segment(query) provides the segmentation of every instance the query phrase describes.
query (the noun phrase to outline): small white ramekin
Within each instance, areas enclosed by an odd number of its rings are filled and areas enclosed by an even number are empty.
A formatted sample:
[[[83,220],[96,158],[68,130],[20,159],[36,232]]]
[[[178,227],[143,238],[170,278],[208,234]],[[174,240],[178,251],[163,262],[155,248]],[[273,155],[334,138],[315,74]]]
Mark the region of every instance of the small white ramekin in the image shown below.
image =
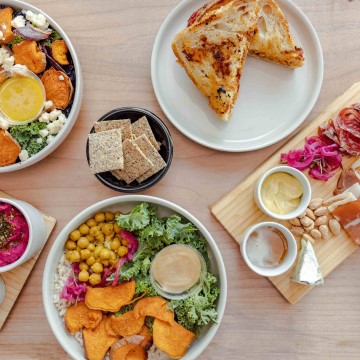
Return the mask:
[[[241,253],[244,260],[248,267],[256,273],[263,276],[270,277],[277,276],[282,274],[286,272],[291,268],[295,261],[297,256],[297,243],[294,237],[288,229],[282,225],[274,222],[261,222],[263,223],[258,223],[248,228],[244,234],[242,240],[240,247]],[[285,258],[281,264],[275,267],[268,268],[262,267],[257,266],[252,263],[247,253],[246,249],[248,240],[250,235],[261,227],[271,227],[276,229],[280,231],[285,237],[287,241],[288,246],[288,250],[287,254]]]
[[[304,174],[300,171],[294,168],[287,166],[278,166],[269,170],[262,175],[255,186],[254,191],[254,198],[257,205],[262,212],[273,218],[280,220],[289,220],[295,218],[301,214],[306,211],[306,209],[310,202],[312,193],[310,184],[308,180]],[[264,204],[262,200],[261,193],[261,189],[264,182],[267,177],[272,174],[277,172],[284,172],[289,174],[295,177],[300,183],[303,189],[303,194],[300,202],[298,207],[293,211],[283,215],[275,213],[269,210]]]
[[[43,245],[46,239],[46,224],[42,214],[34,207],[26,202],[15,199],[0,198],[0,202],[2,202],[10,204],[19,210],[24,216],[26,220],[29,227],[29,239],[27,247],[25,251],[21,257],[14,262],[9,264],[5,266],[0,266],[0,273],[2,273],[13,269],[31,258],[39,252]]]

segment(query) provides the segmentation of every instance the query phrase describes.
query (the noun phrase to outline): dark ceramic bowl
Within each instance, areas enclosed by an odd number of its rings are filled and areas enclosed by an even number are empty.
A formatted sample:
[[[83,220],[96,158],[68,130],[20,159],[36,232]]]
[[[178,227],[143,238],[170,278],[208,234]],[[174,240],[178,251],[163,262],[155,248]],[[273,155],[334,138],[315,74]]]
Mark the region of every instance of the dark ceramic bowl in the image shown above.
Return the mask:
[[[130,193],[141,192],[151,187],[160,181],[165,175],[170,167],[173,156],[173,142],[169,131],[160,118],[151,112],[142,108],[132,107],[124,107],[122,108],[114,109],[101,117],[98,121],[126,119],[130,119],[132,123],[145,115],[147,119],[156,139],[161,145],[159,152],[166,163],[166,167],[143,182],[139,184],[136,180],[129,184],[122,180],[119,180],[111,174],[111,171],[95,174],[96,178],[102,183],[108,187],[116,191]],[[86,149],[87,162],[89,163],[89,143],[87,140]],[[95,133],[94,126],[89,133]]]

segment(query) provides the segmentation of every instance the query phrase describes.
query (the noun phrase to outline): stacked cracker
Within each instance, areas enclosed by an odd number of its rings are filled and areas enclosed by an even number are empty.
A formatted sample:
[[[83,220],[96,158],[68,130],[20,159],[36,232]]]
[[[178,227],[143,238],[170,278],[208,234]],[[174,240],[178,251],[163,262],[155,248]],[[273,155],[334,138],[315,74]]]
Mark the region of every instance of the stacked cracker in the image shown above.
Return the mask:
[[[144,116],[133,123],[129,119],[113,120],[97,122],[94,125],[95,133],[89,135],[89,150],[90,168],[91,172],[95,174],[100,172],[111,171],[116,178],[124,181],[129,184],[136,180],[140,184],[161,170],[167,165],[159,153],[160,146],[156,140],[146,117]]]

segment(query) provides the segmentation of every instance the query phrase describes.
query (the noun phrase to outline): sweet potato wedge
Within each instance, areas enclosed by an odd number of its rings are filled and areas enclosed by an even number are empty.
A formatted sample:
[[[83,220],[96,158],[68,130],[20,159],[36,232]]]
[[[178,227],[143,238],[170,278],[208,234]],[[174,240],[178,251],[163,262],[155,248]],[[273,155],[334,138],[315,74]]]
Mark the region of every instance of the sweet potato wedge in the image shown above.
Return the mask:
[[[149,329],[145,324],[142,329],[138,334],[139,335],[144,337],[144,338],[140,344],[143,348],[144,347],[146,351],[147,350],[152,346],[153,340]]]
[[[19,64],[24,65],[31,71],[38,74],[44,71],[46,67],[46,55],[40,50],[38,44],[34,41],[24,40],[18,44],[14,45],[12,49],[14,54],[14,58],[15,64]]]
[[[65,109],[69,104],[72,98],[73,94],[73,87],[70,79],[64,72],[53,69],[55,68],[51,68],[45,71],[41,79],[45,89],[46,95],[46,100],[51,100],[56,108],[61,109]]]
[[[86,328],[93,329],[98,325],[102,318],[102,312],[98,310],[94,310],[90,309],[86,306],[84,302],[79,302],[75,305],[69,306],[66,311],[65,316],[65,326],[68,331],[72,333],[79,331],[84,327]]]
[[[10,42],[14,39],[15,35],[12,31],[12,27],[11,25],[13,10],[12,8],[5,8],[1,10],[0,11],[0,30],[3,34],[3,35],[0,39],[0,44],[6,44]]]
[[[16,162],[17,158],[21,151],[21,148],[17,141],[5,130],[0,130],[0,167],[3,166],[10,165]]]
[[[140,317],[136,319],[133,311],[129,311],[119,316],[111,316],[111,327],[117,335],[120,335],[124,337],[134,335],[139,333],[142,329],[145,321],[145,317]]]
[[[59,64],[64,65],[69,65],[69,62],[67,58],[68,48],[64,40],[55,40],[52,44],[51,51],[52,49],[52,54],[54,58]]]
[[[125,359],[134,360],[146,360],[147,356],[145,350],[141,346],[136,344],[129,343],[118,347],[112,347],[111,351],[110,352],[110,360],[127,360]]]
[[[151,316],[166,322],[170,323],[174,322],[174,315],[173,311],[167,308],[167,301],[159,296],[154,296],[152,297],[146,297],[139,300],[136,304],[134,308],[134,315],[136,319],[140,317]]]

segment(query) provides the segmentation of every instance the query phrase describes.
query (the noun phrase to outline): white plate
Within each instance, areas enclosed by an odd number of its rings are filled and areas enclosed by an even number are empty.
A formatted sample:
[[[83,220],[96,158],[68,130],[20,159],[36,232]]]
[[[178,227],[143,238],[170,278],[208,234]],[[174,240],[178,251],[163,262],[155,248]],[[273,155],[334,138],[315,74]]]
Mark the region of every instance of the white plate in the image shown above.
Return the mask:
[[[0,174],[20,170],[36,163],[43,159],[55,150],[65,139],[72,129],[74,125],[80,110],[83,94],[83,79],[79,61],[74,48],[70,40],[64,31],[54,20],[41,10],[27,3],[16,0],[6,0],[1,2],[1,4],[16,9],[23,9],[30,10],[38,14],[43,14],[54,29],[57,30],[66,43],[72,58],[74,64],[76,76],[76,84],[73,99],[73,104],[66,123],[59,133],[59,134],[55,136],[54,140],[43,149],[41,151],[24,161],[7,166],[0,167]]]
[[[305,62],[302,68],[291,70],[279,65],[248,56],[243,71],[239,96],[233,111],[233,115],[229,122],[222,121],[208,105],[208,101],[193,84],[182,67],[177,63],[171,47],[172,40],[176,34],[186,27],[188,17],[206,1],[183,0],[168,16],[162,25],[156,38],[153,50],[151,67],[153,87],[161,108],[176,128],[189,138],[205,146],[219,150],[237,152],[254,150],[268,146],[284,138],[299,126],[311,111],[319,95],[323,77],[323,58],[320,43],[314,28],[301,10],[289,0],[278,0],[279,5],[289,20],[291,31],[297,42],[304,50]]]

